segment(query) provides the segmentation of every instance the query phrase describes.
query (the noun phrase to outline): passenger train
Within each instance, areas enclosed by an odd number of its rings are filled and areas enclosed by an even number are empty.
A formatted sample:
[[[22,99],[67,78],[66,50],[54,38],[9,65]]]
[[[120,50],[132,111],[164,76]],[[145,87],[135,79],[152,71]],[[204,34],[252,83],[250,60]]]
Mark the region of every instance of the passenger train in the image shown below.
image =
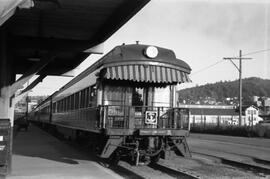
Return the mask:
[[[73,138],[78,138],[84,136],[88,136],[90,142],[94,145],[97,152],[100,157],[113,161],[117,161],[122,157],[129,157],[137,165],[152,162],[156,162],[161,158],[168,158],[172,153],[187,157],[191,156],[186,140],[186,137],[189,132],[188,128],[189,124],[188,117],[189,113],[188,109],[176,107],[176,85],[190,81],[189,76],[191,69],[187,63],[176,58],[175,53],[171,50],[155,46],[151,46],[139,44],[117,46],[104,56],[36,107],[29,115],[32,122],[38,123],[55,129],[62,132],[67,136]]]

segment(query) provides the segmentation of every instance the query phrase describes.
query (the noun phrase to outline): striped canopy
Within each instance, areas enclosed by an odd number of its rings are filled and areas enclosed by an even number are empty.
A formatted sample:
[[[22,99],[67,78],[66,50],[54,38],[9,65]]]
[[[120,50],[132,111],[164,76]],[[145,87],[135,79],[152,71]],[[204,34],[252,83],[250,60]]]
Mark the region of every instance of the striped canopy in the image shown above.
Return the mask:
[[[128,65],[123,65],[107,67],[106,70],[106,74],[105,72],[104,78],[108,79],[125,80],[129,80],[139,82],[144,82],[163,83],[178,83],[191,82],[190,78],[188,77],[188,73],[187,73],[182,70],[176,68],[170,67],[151,65],[137,65],[132,64]]]

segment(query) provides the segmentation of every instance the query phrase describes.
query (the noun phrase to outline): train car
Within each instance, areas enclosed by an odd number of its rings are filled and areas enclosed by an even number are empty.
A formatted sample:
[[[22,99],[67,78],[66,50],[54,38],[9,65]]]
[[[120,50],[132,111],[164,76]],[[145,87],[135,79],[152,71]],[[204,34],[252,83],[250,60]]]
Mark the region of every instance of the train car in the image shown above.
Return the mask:
[[[66,132],[68,136],[77,138],[85,135],[90,136],[89,140],[93,143],[100,157],[109,159],[113,161],[118,161],[122,156],[130,157],[136,165],[144,163],[155,162],[161,157],[166,159],[173,151],[173,153],[187,157],[191,156],[186,140],[188,133],[188,117],[189,113],[188,109],[176,107],[176,85],[190,81],[188,74],[190,74],[191,69],[187,63],[176,58],[175,53],[171,50],[159,47],[139,44],[117,46],[95,63],[56,92],[35,109],[31,115],[31,120],[49,125]]]

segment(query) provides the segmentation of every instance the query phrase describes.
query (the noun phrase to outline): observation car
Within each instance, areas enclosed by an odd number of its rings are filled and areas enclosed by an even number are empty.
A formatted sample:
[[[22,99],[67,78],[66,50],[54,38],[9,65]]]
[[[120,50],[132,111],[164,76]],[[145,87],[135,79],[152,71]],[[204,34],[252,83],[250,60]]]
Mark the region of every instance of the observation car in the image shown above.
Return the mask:
[[[89,140],[94,146],[99,156],[114,161],[118,161],[122,156],[130,157],[136,165],[144,163],[155,162],[161,157],[166,159],[173,153],[187,157],[191,156],[186,140],[186,137],[189,132],[188,127],[189,123],[188,118],[189,113],[188,109],[176,107],[176,85],[190,81],[188,74],[190,74],[191,69],[187,63],[176,58],[175,53],[171,50],[159,47],[139,44],[117,46],[111,51],[40,104],[30,113],[30,120],[55,129],[72,138],[79,138],[87,135]]]

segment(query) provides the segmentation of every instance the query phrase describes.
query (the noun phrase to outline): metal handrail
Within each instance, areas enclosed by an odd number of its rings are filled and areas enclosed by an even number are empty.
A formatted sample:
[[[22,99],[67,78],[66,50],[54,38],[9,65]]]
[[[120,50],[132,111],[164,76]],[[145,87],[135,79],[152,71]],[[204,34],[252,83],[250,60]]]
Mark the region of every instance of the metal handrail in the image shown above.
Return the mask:
[[[152,106],[135,106],[115,105],[101,105],[100,109],[102,121],[102,127],[105,128],[152,128],[175,129],[181,129],[188,128],[188,109],[180,108],[174,108],[159,106],[160,107]],[[154,125],[145,124],[145,119],[146,111],[157,111],[157,123]],[[186,114],[186,120],[184,118]],[[133,127],[131,126],[133,122]]]

